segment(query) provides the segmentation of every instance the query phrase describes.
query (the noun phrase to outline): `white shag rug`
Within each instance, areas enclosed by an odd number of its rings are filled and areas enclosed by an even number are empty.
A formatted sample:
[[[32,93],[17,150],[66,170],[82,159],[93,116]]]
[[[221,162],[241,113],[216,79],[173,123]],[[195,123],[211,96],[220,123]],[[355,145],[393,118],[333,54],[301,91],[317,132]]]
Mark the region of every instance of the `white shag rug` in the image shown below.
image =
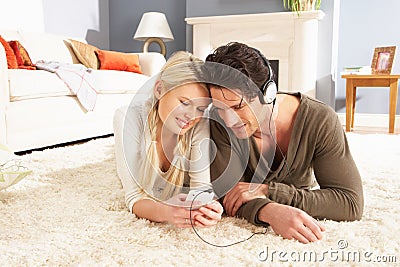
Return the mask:
[[[370,134],[363,135],[350,133],[348,137],[352,152],[363,178],[365,201],[363,220],[355,222],[345,222],[323,221],[326,229],[323,240],[305,245],[295,241],[285,240],[273,233],[270,228],[265,235],[256,235],[249,240],[233,246],[218,248],[207,244],[198,238],[192,229],[176,229],[171,226],[134,218],[125,207],[123,190],[116,174],[113,137],[101,138],[77,145],[51,149],[22,156],[23,162],[34,172],[20,182],[0,192],[0,266],[206,266],[268,266],[272,265],[293,266],[377,266],[393,266],[400,261],[399,235],[400,207],[400,135]],[[245,239],[255,232],[264,230],[238,218],[224,218],[216,227],[198,230],[200,235],[209,242],[224,245]]]

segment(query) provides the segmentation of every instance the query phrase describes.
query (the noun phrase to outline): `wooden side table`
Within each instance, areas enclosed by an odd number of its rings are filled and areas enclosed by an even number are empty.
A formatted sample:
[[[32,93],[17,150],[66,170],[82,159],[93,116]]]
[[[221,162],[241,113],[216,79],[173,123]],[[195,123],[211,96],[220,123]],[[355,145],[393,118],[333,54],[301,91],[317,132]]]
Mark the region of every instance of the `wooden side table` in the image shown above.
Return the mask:
[[[400,75],[386,75],[378,74],[376,75],[372,74],[366,75],[350,74],[346,74],[341,76],[342,78],[346,79],[346,132],[350,131],[354,126],[355,100],[356,102],[356,87],[390,87],[389,108],[389,133],[394,133],[395,120],[396,110],[398,91],[398,80],[400,77]]]

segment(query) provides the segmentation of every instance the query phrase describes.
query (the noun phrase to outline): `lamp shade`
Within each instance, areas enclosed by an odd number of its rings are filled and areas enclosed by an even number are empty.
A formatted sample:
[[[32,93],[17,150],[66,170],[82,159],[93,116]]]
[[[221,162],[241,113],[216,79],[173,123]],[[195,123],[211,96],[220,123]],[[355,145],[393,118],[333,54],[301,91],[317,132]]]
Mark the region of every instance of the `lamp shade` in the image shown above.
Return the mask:
[[[134,36],[133,39],[142,41],[146,41],[146,39],[154,37],[159,38],[165,42],[174,40],[172,33],[168,24],[165,14],[158,12],[147,12],[142,15],[141,20]]]

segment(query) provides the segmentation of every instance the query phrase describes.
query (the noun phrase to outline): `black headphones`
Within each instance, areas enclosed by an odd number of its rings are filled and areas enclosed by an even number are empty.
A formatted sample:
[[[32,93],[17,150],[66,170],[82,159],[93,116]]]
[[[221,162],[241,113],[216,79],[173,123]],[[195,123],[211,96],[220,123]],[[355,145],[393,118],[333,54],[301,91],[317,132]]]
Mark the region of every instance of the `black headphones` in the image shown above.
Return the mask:
[[[277,92],[278,91],[277,86],[274,80],[273,79],[273,74],[272,69],[268,60],[258,49],[254,48],[252,48],[262,59],[265,64],[268,68],[269,70],[269,79],[261,86],[260,91],[261,95],[259,97],[262,104],[271,104],[271,103],[275,104]]]

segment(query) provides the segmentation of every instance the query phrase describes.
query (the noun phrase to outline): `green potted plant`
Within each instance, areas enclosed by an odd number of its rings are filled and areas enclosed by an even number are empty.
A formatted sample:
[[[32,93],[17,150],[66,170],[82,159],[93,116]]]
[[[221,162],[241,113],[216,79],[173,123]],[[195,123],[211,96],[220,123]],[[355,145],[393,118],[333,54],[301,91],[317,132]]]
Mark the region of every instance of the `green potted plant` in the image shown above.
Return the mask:
[[[315,10],[320,8],[321,2],[321,0],[283,0],[284,7],[287,9],[289,9],[294,12],[307,11]]]

